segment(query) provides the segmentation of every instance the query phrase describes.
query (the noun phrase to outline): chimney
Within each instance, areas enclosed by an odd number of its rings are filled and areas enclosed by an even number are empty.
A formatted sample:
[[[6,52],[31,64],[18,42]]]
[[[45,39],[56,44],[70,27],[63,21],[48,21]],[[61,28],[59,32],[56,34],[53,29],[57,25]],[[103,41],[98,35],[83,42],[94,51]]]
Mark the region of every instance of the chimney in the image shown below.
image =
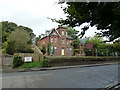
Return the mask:
[[[45,34],[41,34],[41,38],[45,37]]]
[[[50,32],[51,31],[46,30],[46,34],[47,36]]]

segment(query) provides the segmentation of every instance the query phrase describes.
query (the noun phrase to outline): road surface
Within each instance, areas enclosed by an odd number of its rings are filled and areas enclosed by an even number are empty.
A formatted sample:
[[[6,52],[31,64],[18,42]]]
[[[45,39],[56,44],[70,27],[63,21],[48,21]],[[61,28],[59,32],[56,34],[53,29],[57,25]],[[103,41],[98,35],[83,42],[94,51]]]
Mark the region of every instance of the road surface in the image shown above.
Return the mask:
[[[118,82],[118,64],[114,65],[97,66],[91,67],[74,68],[66,69],[53,70],[45,71],[40,71],[26,72],[8,73],[3,73],[2,78],[0,78],[2,81],[2,88],[103,88],[107,85],[117,82]]]

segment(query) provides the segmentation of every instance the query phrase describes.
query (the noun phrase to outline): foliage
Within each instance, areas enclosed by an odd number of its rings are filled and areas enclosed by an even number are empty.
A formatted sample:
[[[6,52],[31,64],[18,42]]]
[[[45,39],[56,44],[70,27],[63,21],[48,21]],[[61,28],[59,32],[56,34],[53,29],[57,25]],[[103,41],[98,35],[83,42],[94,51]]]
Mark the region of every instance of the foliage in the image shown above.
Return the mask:
[[[100,45],[99,44],[103,43],[103,38],[98,36],[99,35],[94,35],[94,37],[92,37],[85,42],[86,43],[90,43],[94,44],[94,48],[96,48]]]
[[[7,42],[7,39],[10,34],[14,31],[16,30],[20,30],[28,32],[30,36],[29,43],[32,43],[33,39],[35,35],[34,36],[33,30],[27,27],[22,26],[18,26],[16,23],[5,21],[4,21],[0,22],[1,24],[2,22],[2,42],[4,45],[4,42]]]
[[[95,3],[91,2],[88,3],[84,2],[67,2],[67,7],[64,7],[63,10],[66,15],[67,15],[67,19],[64,20],[62,19],[59,20],[53,19],[50,20],[55,21],[61,24],[62,25],[68,25],[73,27],[77,26],[81,26],[80,25],[87,22],[89,24],[83,28],[81,32],[81,36],[83,36],[84,35],[86,30],[91,26],[96,26],[98,30],[102,29],[102,32],[98,34],[100,34],[102,36],[107,36],[110,40],[111,41],[119,37],[120,33],[119,31],[120,29],[120,21],[119,23],[120,19],[120,2],[111,2],[113,3],[107,2],[93,2]],[[104,30],[105,29],[107,30]]]
[[[69,26],[65,27],[67,28],[67,32],[69,36],[70,36],[74,39],[76,40],[77,38],[78,40],[78,36],[75,34],[78,34],[79,31],[76,30],[71,27],[67,27]]]
[[[41,63],[37,61],[33,62],[25,63],[18,67],[19,68],[30,68],[37,67],[41,67]]]
[[[78,49],[80,44],[80,41],[77,35],[79,31],[76,30],[71,27],[67,26],[66,25],[68,35],[73,38],[73,43],[70,44],[75,48],[73,49]],[[74,52],[75,54],[75,51]]]
[[[43,54],[44,56],[46,52],[46,48],[45,45],[42,45],[42,47],[41,51]]]
[[[39,41],[41,37],[40,36],[35,38],[35,42],[36,46],[39,46],[38,40]]]
[[[74,49],[78,49],[80,44],[80,40],[79,39],[75,39],[77,40],[74,40],[72,44],[74,48]]]
[[[44,59],[40,61],[41,65],[41,67],[50,67],[50,63],[48,59]]]
[[[13,66],[14,68],[19,66],[23,64],[22,57],[18,56],[14,56],[13,61]]]
[[[40,62],[36,61],[22,64],[22,65],[17,68],[27,68],[40,67],[50,67],[50,62],[46,59],[41,60]]]
[[[109,45],[103,42],[103,38],[98,36],[99,35],[95,35],[95,36],[86,41],[85,43],[92,43],[94,46],[94,50],[98,49],[96,50],[98,51],[94,53],[96,54],[96,53],[100,56],[102,56],[106,54],[106,50]],[[85,49],[86,54],[88,55],[92,55],[92,51],[91,50]]]
[[[7,53],[12,55],[16,52],[17,53],[22,52],[20,53],[33,52],[31,49],[31,44],[29,43],[30,39],[30,36],[28,32],[22,30],[18,30],[17,28],[17,30],[11,32],[11,34],[9,34],[8,38],[7,36],[7,44],[6,49]]]
[[[13,23],[14,22],[3,21],[2,24],[2,41],[3,43],[8,40],[7,39],[7,38],[9,34],[17,28],[17,24]]]
[[[52,43],[50,43],[49,42],[47,52],[49,56],[51,53],[51,47]]]
[[[114,42],[116,43],[111,44],[111,51],[115,52],[119,52],[120,54],[120,42]]]
[[[73,49],[78,49],[79,47],[80,42],[77,35],[79,31],[76,30],[71,27],[67,27],[69,26],[65,27],[67,28],[67,31],[68,35],[72,37],[74,41],[73,40],[72,46],[75,48]]]
[[[77,49],[74,49],[74,52],[79,52],[81,50]]]

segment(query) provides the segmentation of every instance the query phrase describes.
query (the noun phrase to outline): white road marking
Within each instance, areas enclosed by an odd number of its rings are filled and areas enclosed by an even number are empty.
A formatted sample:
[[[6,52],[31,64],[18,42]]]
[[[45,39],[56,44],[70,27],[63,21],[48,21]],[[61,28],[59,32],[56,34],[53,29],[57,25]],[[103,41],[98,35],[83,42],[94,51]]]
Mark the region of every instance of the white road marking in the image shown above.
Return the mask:
[[[39,77],[46,76],[52,76],[54,74],[42,74],[40,75],[31,75],[27,76],[23,75],[23,76],[11,77],[6,77],[0,78],[1,79],[12,79],[16,78],[29,77],[34,77],[32,76],[37,77],[41,76]]]

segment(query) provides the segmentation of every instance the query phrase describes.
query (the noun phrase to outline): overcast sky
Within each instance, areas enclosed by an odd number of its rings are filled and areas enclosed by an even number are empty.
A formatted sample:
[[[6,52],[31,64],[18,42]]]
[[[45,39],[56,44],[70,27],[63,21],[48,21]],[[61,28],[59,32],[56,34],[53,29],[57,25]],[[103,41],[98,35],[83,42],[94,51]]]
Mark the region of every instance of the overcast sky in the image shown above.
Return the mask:
[[[51,18],[55,18],[59,19],[62,18],[66,18],[64,13],[60,6],[61,5],[59,5],[55,2],[59,0],[0,0],[0,21],[7,21],[17,23],[15,24],[20,25],[28,27],[32,29],[35,35],[37,35],[37,36],[43,33],[45,33],[45,30],[51,30],[52,28],[56,28],[58,24],[54,22],[53,22],[49,19],[47,17]],[[92,27],[86,32],[85,36],[92,36],[96,33],[93,33],[96,31],[96,27]],[[82,26],[75,29],[80,30]]]

